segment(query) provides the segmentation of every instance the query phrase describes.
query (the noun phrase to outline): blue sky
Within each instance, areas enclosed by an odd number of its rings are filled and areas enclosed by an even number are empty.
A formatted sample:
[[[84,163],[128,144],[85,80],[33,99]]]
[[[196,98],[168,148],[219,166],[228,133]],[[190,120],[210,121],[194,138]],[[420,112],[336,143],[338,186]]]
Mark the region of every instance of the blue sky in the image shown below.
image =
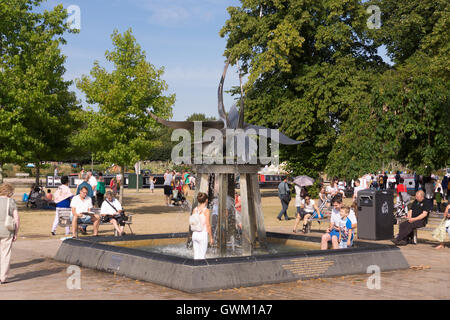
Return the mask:
[[[79,6],[81,15],[80,19],[81,33],[66,35],[67,45],[63,47],[63,53],[67,56],[66,67],[66,80],[74,80],[84,74],[88,75],[96,59],[107,69],[113,67],[105,60],[104,52],[113,48],[110,36],[116,27],[121,33],[131,28],[136,39],[146,53],[147,60],[158,68],[164,66],[165,70],[163,77],[169,88],[167,93],[176,93],[176,101],[173,107],[173,120],[185,120],[187,116],[195,112],[217,117],[217,88],[223,69],[225,59],[223,55],[226,45],[226,39],[220,37],[218,33],[229,17],[226,7],[240,5],[239,0],[47,0],[42,7],[49,10],[61,2],[66,9],[72,5]],[[236,66],[228,70],[224,91],[240,84]],[[228,110],[233,103],[233,98],[225,93],[225,106]],[[73,84],[72,88],[85,106],[84,95]]]
[[[167,93],[176,93],[176,102],[173,108],[173,120],[185,120],[187,116],[195,112],[217,117],[217,88],[223,69],[225,59],[223,55],[227,41],[218,34],[228,17],[227,7],[240,4],[237,0],[91,0],[47,0],[43,5],[43,9],[50,9],[61,2],[66,9],[71,5],[79,6],[81,15],[81,32],[77,34],[66,34],[67,45],[63,46],[63,52],[67,57],[65,79],[72,80],[88,74],[96,59],[101,65],[110,70],[112,66],[105,60],[104,52],[113,48],[110,36],[115,28],[122,32],[132,27],[134,37],[146,53],[147,60],[158,68],[164,66],[165,72],[162,78],[167,82],[169,88]],[[225,83],[225,90],[240,84],[236,67],[229,69]],[[233,98],[225,93],[225,105],[227,109],[233,104]],[[74,85],[70,88],[76,92],[79,99],[85,104],[83,94]]]

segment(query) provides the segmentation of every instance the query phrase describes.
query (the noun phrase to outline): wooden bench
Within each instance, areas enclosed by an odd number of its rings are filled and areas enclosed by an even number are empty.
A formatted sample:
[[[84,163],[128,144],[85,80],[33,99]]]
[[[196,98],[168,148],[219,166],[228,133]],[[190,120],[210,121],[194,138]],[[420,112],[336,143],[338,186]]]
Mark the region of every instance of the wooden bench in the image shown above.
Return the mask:
[[[28,177],[31,175],[28,173],[16,173],[15,176],[18,177]]]
[[[71,208],[58,208],[58,225],[61,227],[71,227],[72,224],[70,218],[71,212]],[[132,214],[127,214],[128,220],[124,222],[129,228],[132,235],[134,233],[133,232],[131,228],[132,220]],[[93,208],[92,211],[93,212],[99,215],[100,215],[100,209],[98,208]],[[78,224],[78,226],[85,227],[89,226],[87,225],[92,225],[92,223],[85,223],[81,224]],[[111,221],[107,223],[101,221],[99,225],[112,225]],[[118,232],[114,227],[114,235],[118,237]],[[78,230],[79,232],[78,228],[76,232],[77,232],[76,236],[78,239]]]

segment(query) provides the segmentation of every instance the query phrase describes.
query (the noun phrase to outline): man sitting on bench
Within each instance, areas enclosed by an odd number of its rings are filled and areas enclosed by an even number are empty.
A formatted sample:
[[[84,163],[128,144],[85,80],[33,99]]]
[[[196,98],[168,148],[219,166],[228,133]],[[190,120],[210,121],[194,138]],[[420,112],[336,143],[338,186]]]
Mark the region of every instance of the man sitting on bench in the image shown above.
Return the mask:
[[[413,233],[415,229],[424,227],[427,223],[429,213],[432,209],[427,207],[424,201],[425,196],[424,191],[420,190],[416,192],[416,199],[413,203],[411,208],[408,212],[407,217],[407,221],[402,222],[399,226],[399,233],[396,238],[392,240],[394,244],[399,245],[407,245],[407,240]]]
[[[80,191],[79,195],[75,196],[72,200],[70,205],[71,209],[72,231],[72,235],[75,239],[77,232],[78,224],[86,224],[93,223],[94,230],[93,231],[93,236],[98,236],[98,233],[100,218],[97,214],[87,214],[93,208],[92,199],[88,195],[88,188],[85,186],[83,186]]]

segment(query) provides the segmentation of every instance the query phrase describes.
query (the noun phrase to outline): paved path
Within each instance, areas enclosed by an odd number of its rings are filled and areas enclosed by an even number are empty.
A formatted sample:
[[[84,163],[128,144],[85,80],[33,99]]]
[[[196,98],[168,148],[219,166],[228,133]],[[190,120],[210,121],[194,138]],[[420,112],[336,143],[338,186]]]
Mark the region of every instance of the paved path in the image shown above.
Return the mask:
[[[191,299],[199,300],[244,299],[266,299],[270,300],[287,299],[413,299],[450,299],[449,275],[450,249],[435,250],[431,244],[427,243],[406,246],[401,249],[412,268],[406,270],[381,273],[381,290],[367,289],[367,280],[370,274],[310,280],[245,288],[221,290],[207,293],[191,294],[152,284],[81,267],[81,290],[68,290],[66,283],[70,275],[67,271],[68,265],[52,259],[60,245],[61,240],[53,239],[51,240],[19,240],[14,244],[11,268],[11,282],[0,286],[0,299],[137,299]]]

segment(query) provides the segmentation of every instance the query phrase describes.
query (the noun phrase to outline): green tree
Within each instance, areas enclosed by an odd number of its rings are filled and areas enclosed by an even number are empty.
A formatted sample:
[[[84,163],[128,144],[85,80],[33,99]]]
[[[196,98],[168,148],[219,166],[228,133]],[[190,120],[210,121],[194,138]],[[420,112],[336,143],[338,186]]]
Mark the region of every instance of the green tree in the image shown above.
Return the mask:
[[[186,121],[205,121],[218,120],[214,117],[207,117],[205,114],[201,113],[194,113],[187,117]]]
[[[98,104],[98,112],[91,109],[84,113],[85,126],[81,129],[73,140],[76,145],[88,145],[96,160],[118,164],[123,175],[124,166],[131,166],[139,160],[146,159],[150,152],[166,142],[156,140],[159,134],[156,123],[147,113],[148,108],[159,117],[167,119],[172,115],[171,107],[175,100],[175,95],[164,96],[163,92],[168,89],[166,83],[161,79],[164,69],[157,69],[147,61],[145,53],[137,43],[130,29],[121,34],[115,29],[111,37],[114,49],[105,53],[106,59],[113,64],[113,69],[110,73],[96,61],[90,73],[90,77],[85,75],[77,81],[77,87],[85,93],[88,104]],[[123,188],[121,188],[120,201],[123,201]]]
[[[371,103],[377,115],[378,129],[386,141],[395,141],[393,159],[423,174],[428,174],[445,166],[450,156],[450,68],[448,62],[450,58],[450,36],[448,31],[450,27],[450,2],[443,0],[405,1],[395,0],[379,2],[382,14],[383,25],[379,32],[374,33],[375,40],[386,45],[390,56],[395,63],[394,67],[383,74],[373,90]]]
[[[384,163],[396,161],[424,173],[442,167],[449,158],[449,74],[450,42],[448,30],[450,26],[450,3],[444,0],[432,1],[377,0],[368,2],[355,1],[321,0],[316,1],[280,0],[266,1],[248,0],[242,1],[242,7],[229,7],[230,18],[221,31],[221,36],[228,36],[225,54],[230,61],[241,60],[243,70],[250,75],[246,89],[247,122],[278,128],[293,138],[309,140],[300,146],[281,147],[280,160],[288,160],[295,174],[316,175],[323,170],[330,174],[350,178],[382,169]],[[382,29],[368,29],[366,8],[373,3],[381,8]],[[390,57],[395,62],[395,66],[386,65],[376,53],[379,45],[386,45]]]
[[[65,72],[64,64],[66,57],[61,53],[60,45],[66,43],[63,37],[64,32],[77,32],[70,30],[64,20],[67,18],[67,13],[61,5],[56,6],[52,11],[35,12],[42,0],[5,0],[0,5],[0,48],[1,58],[0,87],[1,85],[0,102],[2,109],[0,120],[10,117],[11,123],[0,130],[9,130],[0,141],[2,149],[0,163],[6,160],[34,162],[37,168],[36,182],[39,182],[39,165],[42,160],[59,160],[65,155],[68,138],[73,129],[72,115],[79,109],[76,103],[75,93],[69,91],[70,81],[64,81],[63,76]]]
[[[330,154],[342,130],[342,126],[353,112],[357,111],[361,101],[365,101],[378,74],[388,67],[377,54],[375,43],[369,37],[366,23],[368,16],[363,5],[358,0],[304,0],[266,1],[250,0],[242,1],[242,7],[229,7],[230,18],[221,31],[221,36],[228,36],[225,54],[230,61],[242,60],[242,70],[250,75],[246,89],[246,121],[279,129],[291,137],[300,140],[307,139],[307,142],[298,146],[281,146],[280,161],[288,160],[295,174],[307,174],[317,178],[319,172],[324,170]]]

